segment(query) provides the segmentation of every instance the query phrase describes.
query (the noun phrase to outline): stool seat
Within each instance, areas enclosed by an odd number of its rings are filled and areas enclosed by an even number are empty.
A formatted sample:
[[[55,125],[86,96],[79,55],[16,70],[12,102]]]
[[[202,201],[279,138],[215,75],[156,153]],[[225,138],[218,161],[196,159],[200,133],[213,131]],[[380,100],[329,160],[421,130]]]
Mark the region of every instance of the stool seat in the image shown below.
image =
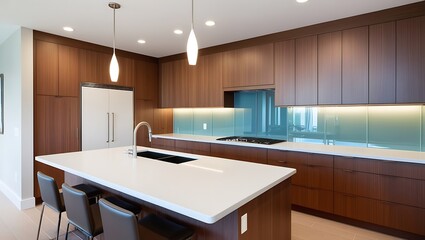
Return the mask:
[[[141,208],[137,206],[127,202],[127,201],[122,200],[114,196],[108,196],[110,197],[105,197],[104,199],[115,205],[127,210],[131,212],[135,215],[137,216],[141,211]]]
[[[139,222],[139,228],[140,234],[143,238],[148,239],[158,239],[177,240],[181,240],[190,239],[193,234],[193,230],[166,219],[158,216],[154,214],[150,214],[143,218]]]
[[[91,185],[85,184],[79,184],[72,187],[74,188],[81,191],[85,193],[89,199],[92,198],[97,197],[102,194],[102,191],[99,189]]]

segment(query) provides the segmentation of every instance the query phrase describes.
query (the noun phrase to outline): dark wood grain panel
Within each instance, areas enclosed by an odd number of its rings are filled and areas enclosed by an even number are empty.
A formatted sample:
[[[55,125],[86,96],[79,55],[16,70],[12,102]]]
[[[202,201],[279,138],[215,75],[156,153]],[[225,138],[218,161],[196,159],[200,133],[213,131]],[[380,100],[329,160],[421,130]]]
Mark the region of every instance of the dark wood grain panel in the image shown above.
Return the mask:
[[[342,104],[368,104],[368,31],[368,27],[353,28],[355,29],[344,30],[342,33]]]
[[[220,53],[215,54],[204,56],[204,74],[206,77],[206,82],[207,82],[206,86],[208,99],[207,103],[204,107],[224,107],[224,96],[222,78],[222,72],[223,68],[222,59],[222,54]]]
[[[151,62],[135,61],[135,75],[134,79],[135,93],[135,98],[141,100],[150,100],[156,103],[158,102],[159,91],[158,70],[158,64],[152,63]]]
[[[168,150],[174,151],[175,149],[175,141],[171,139],[157,138],[152,138],[151,146],[154,148],[156,148]]]
[[[325,190],[309,188],[301,186],[292,185],[291,190],[292,204],[312,209],[318,210],[324,212],[333,213],[333,192]]]
[[[135,120],[135,124],[137,124],[142,121],[145,121],[153,125],[154,123],[154,108],[155,104],[156,103],[151,100],[144,100],[136,99],[135,102],[134,110]],[[140,146],[144,146],[149,147],[152,145],[149,141],[148,135],[148,131],[138,131],[137,136],[137,145]]]
[[[425,102],[425,80],[425,47],[423,43],[425,42],[425,16],[421,17],[413,18],[397,21],[397,80],[396,78],[397,86],[397,94],[396,92],[397,103],[410,103]]]
[[[71,96],[78,97],[80,92],[79,67],[79,51],[77,48],[60,45],[58,47],[58,96]]]
[[[396,102],[396,43],[395,22],[388,22],[388,23],[373,25],[369,27],[369,102],[374,104],[385,103],[387,104]]]
[[[117,83],[113,83],[113,82],[109,80],[108,83],[110,84],[122,86],[132,87],[134,86],[135,68],[135,63],[133,59],[124,57],[118,55],[117,58],[119,65],[119,76],[118,81]],[[109,72],[109,65],[108,67],[108,74]]]
[[[317,35],[312,36],[296,39],[295,43],[296,47],[295,82],[296,87],[295,88],[296,105],[317,105]]]
[[[189,66],[186,60],[181,60],[173,62],[173,78],[174,84],[173,89],[174,87],[173,94],[173,102],[172,107],[188,107],[189,105],[189,68],[192,68],[192,66]]]
[[[274,85],[273,66],[273,44],[265,44],[246,48],[223,52],[223,88],[233,88],[251,86]]]
[[[36,54],[35,58],[36,78],[36,93],[42,95],[48,95],[57,96],[59,87],[58,84],[59,71],[58,52],[58,45],[52,43],[41,41],[35,41],[35,50]]]
[[[160,87],[161,95],[160,93],[161,103],[161,107],[165,108],[168,107],[172,107],[174,103],[173,99],[174,93],[175,80],[174,80],[173,76],[174,70],[174,66],[173,62],[169,62],[165,63],[160,64]]]
[[[98,82],[99,77],[97,71],[97,53],[93,51],[83,49],[79,49],[79,77],[81,82]]]
[[[295,105],[295,40],[290,40],[282,42],[275,43],[275,57],[274,61],[275,67],[274,66],[275,76],[275,105],[280,106],[288,106]]]
[[[211,155],[217,157],[239,160],[266,164],[267,162],[267,149],[248,147],[236,146],[220,144],[211,144]]]
[[[191,153],[196,154],[209,156],[211,153],[211,144],[207,143],[190,141],[179,140],[175,140],[175,150],[177,151]]]
[[[342,35],[341,31],[336,31],[338,32],[333,32],[319,35],[318,38],[318,104],[341,104],[342,102],[341,90],[342,80]]]

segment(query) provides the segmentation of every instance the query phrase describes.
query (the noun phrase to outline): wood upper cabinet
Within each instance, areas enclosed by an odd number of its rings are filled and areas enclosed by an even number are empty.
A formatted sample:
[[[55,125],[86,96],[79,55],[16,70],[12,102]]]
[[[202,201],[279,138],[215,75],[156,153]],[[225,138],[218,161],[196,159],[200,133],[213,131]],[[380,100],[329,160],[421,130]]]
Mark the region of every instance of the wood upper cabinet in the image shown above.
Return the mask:
[[[53,43],[41,41],[36,40],[35,45],[36,63],[35,67],[36,75],[36,94],[58,96],[58,74],[59,70],[58,51],[58,45]]]
[[[223,88],[239,89],[243,89],[246,87],[263,87],[268,86],[272,88],[274,86],[273,61],[273,43],[250,47],[223,52]]]
[[[369,28],[369,103],[374,104],[387,104],[396,102],[396,34],[395,21],[382,24],[372,25]]]
[[[397,73],[396,84],[397,88],[396,95],[397,103],[421,103],[425,102],[425,43],[425,16],[397,21],[396,27],[397,35]]]
[[[133,59],[119,56],[117,56],[117,58],[119,65],[119,74],[118,81],[115,83],[110,80],[109,69],[109,64],[108,67],[108,73],[107,84],[119,85],[120,86],[132,87],[135,85],[133,85],[135,74],[135,62]]]
[[[341,78],[342,66],[342,33],[339,31],[318,35],[318,104],[341,104],[342,100],[341,91],[341,86],[342,82]]]
[[[157,103],[158,101],[158,95],[159,91],[158,86],[158,63],[145,62],[136,60],[135,63],[135,75],[134,79],[135,91],[135,98],[140,100],[144,99],[145,100],[151,100]]]
[[[161,107],[222,107],[224,104],[224,95],[222,85],[222,56],[221,52],[216,54],[206,55],[198,57],[197,65],[193,66],[188,65],[187,59],[183,59],[169,62],[161,63],[161,88]]]
[[[282,41],[284,42],[275,43],[274,67],[275,75],[275,104],[278,106],[288,106],[295,105],[295,40]]]
[[[296,105],[317,105],[317,35],[296,39],[295,43],[296,47],[295,79],[296,83],[295,93],[296,101]]]
[[[61,96],[79,96],[79,75],[78,52],[77,48],[70,47],[53,43],[37,40],[35,44],[36,58],[36,93],[40,95]]]
[[[342,104],[368,104],[368,60],[369,56],[368,51],[368,44],[369,40],[368,35],[368,27],[361,27],[342,31]]]

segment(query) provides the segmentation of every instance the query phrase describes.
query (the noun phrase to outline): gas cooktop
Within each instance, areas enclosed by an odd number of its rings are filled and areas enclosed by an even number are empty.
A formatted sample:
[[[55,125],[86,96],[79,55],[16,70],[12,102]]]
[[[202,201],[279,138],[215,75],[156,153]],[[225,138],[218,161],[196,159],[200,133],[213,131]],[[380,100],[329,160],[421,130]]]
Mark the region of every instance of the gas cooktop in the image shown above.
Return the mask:
[[[242,142],[252,143],[269,145],[278,143],[282,142],[286,142],[286,140],[282,140],[265,138],[252,137],[236,136],[232,136],[228,137],[219,138],[216,140],[223,141]]]

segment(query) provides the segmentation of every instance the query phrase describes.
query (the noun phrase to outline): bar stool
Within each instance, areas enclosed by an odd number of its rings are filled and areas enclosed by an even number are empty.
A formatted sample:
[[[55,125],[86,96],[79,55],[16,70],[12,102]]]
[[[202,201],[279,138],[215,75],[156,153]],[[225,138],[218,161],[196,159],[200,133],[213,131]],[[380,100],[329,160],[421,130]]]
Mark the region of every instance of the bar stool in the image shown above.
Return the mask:
[[[90,239],[102,233],[103,231],[102,222],[100,216],[99,205],[97,203],[90,205],[89,200],[87,196],[84,192],[74,188],[65,183],[62,186],[64,202],[67,209],[68,222],[67,227],[65,239],[68,239],[69,224],[73,225],[77,228]]]
[[[57,226],[57,230],[56,239],[58,239],[59,235],[60,228],[61,214],[66,211],[63,199],[63,195],[59,191],[55,179],[39,171],[37,173],[37,177],[39,185],[41,196],[43,202],[42,207],[37,235],[37,240],[39,239],[39,237],[44,211],[46,205],[55,211],[59,213],[59,217]],[[78,187],[88,192],[92,198],[98,198],[99,194],[101,193],[99,189],[86,184],[79,184]]]
[[[139,221],[138,222],[136,217],[132,212],[122,208],[104,199],[100,199],[99,204],[102,220],[104,227],[104,236],[106,240],[124,239],[129,240],[149,239],[150,240],[186,240],[191,239],[193,235],[193,230],[153,214],[150,214]]]

